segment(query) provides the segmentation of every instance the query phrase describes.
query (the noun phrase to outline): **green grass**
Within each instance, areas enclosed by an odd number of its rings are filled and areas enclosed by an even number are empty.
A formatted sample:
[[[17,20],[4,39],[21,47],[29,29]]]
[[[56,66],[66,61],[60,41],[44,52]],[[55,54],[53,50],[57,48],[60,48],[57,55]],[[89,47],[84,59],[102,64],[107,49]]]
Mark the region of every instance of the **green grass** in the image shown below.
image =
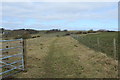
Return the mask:
[[[67,76],[65,77],[70,76],[79,77],[80,75],[79,73],[81,72],[77,70],[82,70],[81,67],[77,68],[75,67],[79,65],[77,64],[75,64],[74,61],[75,61],[73,57],[72,58],[73,54],[67,54],[67,52],[65,48],[62,48],[60,47],[64,45],[56,44],[59,40],[59,38],[56,39],[55,39],[49,48],[50,48],[49,53],[48,51],[48,56],[45,57],[45,62],[48,62],[44,64],[45,71],[45,75],[44,73],[43,77],[47,77],[52,78],[52,77],[59,78],[63,77]],[[70,52],[71,48],[70,46],[69,48],[66,49],[69,49]]]
[[[89,47],[90,48],[94,49],[94,50],[102,52],[107,54],[108,56],[113,57],[114,57],[114,51],[113,40],[115,37],[116,41],[116,45],[118,48],[118,33],[116,32],[102,32],[104,33],[94,34],[89,34],[85,36],[80,36],[79,39],[77,38],[75,38],[79,40],[79,42]],[[98,39],[99,41],[99,47],[98,44]]]

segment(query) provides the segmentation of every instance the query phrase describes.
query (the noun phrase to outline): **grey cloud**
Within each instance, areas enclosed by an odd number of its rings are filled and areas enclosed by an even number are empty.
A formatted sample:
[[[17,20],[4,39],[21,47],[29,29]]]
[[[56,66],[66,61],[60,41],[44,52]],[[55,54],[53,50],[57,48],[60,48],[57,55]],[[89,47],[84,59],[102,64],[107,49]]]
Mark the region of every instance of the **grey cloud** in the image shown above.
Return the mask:
[[[111,9],[108,8],[118,5],[116,4],[118,3],[101,2],[95,3],[97,2],[89,3],[87,2],[83,3],[77,2],[79,3],[71,2],[73,3],[66,2],[62,3],[64,2],[54,3],[55,2],[51,3],[47,2],[47,3],[26,2],[19,2],[21,3],[13,2],[9,2],[7,3],[3,3],[2,8],[3,6],[2,10],[3,14],[2,17],[4,18],[8,17],[6,18],[18,18],[20,21],[20,23],[16,22],[12,22],[12,19],[11,22],[12,23],[4,22],[5,25],[9,25],[8,24],[13,26],[14,23],[15,25],[15,26],[19,24],[20,25],[25,22],[24,21],[24,20],[32,18],[33,19],[37,19],[38,23],[43,24],[40,22],[44,21],[59,20],[61,20],[71,21],[86,19],[97,20],[101,19],[100,20],[104,19],[102,20],[109,19],[117,19],[117,10],[116,8],[111,10]]]
[[[60,15],[61,17],[64,16],[66,18],[68,18],[72,16],[75,15],[74,17],[76,18],[78,17],[82,18],[80,17],[86,16],[86,17],[83,18],[89,17],[87,16],[85,15],[88,15],[88,13],[93,14],[94,14],[96,13],[93,12],[98,11],[100,10],[98,9],[103,9],[107,7],[109,7],[114,3],[11,3],[13,4],[9,3],[4,3],[3,6],[3,11],[4,15],[2,16],[10,16],[14,17],[15,15],[15,17],[30,18],[48,19],[56,19],[60,18],[61,20]],[[97,16],[98,15],[100,14],[96,14]],[[69,17],[68,16],[69,14]],[[104,18],[104,15],[103,16]]]

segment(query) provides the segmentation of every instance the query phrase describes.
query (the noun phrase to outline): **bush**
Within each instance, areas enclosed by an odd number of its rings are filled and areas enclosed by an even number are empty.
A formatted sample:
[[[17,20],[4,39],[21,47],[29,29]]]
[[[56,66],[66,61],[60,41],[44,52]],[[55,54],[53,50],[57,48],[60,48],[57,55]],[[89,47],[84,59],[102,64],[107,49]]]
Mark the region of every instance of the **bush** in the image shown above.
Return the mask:
[[[82,34],[84,32],[80,31],[78,32],[75,33],[77,34]]]
[[[56,37],[59,37],[59,35],[56,35]]]
[[[69,30],[64,30],[66,32]]]
[[[83,32],[83,34],[87,34],[87,32]]]
[[[28,33],[24,33],[26,34],[18,35],[13,39],[20,39],[21,38],[26,39],[31,38],[31,35]]]
[[[96,33],[96,31],[94,31],[92,29],[87,31],[89,32],[87,33]]]
[[[71,35],[70,34],[70,33],[66,33],[65,36]]]
[[[36,36],[39,37],[41,36]]]
[[[37,36],[33,36],[32,38],[37,38]]]

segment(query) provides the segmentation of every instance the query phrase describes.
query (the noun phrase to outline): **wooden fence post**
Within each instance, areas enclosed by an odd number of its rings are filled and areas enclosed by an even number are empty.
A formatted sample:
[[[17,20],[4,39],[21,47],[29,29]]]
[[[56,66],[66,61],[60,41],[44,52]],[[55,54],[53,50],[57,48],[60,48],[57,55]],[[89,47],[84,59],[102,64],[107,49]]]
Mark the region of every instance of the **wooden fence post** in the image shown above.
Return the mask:
[[[23,53],[24,65],[24,72],[27,72],[27,58],[26,45],[26,39],[23,39]]]
[[[97,38],[97,42],[98,50],[100,50],[100,43],[99,38]]]
[[[114,57],[116,60],[116,39],[114,37],[113,42],[113,49]]]
[[[79,36],[77,34],[78,40],[79,42]]]
[[[78,40],[79,42],[80,38],[78,35]]]
[[[7,58],[2,60],[4,61],[5,60],[6,63],[9,64],[9,58]],[[9,66],[5,66],[5,68],[9,70],[11,68]],[[6,49],[9,48],[8,43],[7,44],[5,47]],[[9,54],[8,50],[6,53],[5,51],[5,55],[9,55]],[[2,53],[2,55],[3,55],[3,54]]]

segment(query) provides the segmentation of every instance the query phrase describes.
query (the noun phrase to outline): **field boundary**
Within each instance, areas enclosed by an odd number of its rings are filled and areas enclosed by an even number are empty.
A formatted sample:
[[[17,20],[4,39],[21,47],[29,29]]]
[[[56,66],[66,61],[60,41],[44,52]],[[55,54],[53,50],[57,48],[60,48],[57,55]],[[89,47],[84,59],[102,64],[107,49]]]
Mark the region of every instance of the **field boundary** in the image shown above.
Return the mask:
[[[105,40],[101,40],[104,38],[97,37],[93,39],[94,38],[88,38],[90,37],[86,38],[86,36],[75,35],[71,35],[71,37],[75,39],[79,42],[94,50],[97,51],[101,52],[106,53],[105,49],[106,49],[110,46],[112,48],[110,53],[113,55],[111,57],[117,60],[118,53],[117,52],[117,39],[115,38],[111,38],[111,42],[109,43],[110,45],[105,44]],[[106,48],[102,48],[104,47],[102,46],[106,46]],[[104,45],[103,44],[104,42]],[[94,44],[94,45],[93,46],[93,44]],[[109,52],[109,51],[108,50],[108,52]]]

